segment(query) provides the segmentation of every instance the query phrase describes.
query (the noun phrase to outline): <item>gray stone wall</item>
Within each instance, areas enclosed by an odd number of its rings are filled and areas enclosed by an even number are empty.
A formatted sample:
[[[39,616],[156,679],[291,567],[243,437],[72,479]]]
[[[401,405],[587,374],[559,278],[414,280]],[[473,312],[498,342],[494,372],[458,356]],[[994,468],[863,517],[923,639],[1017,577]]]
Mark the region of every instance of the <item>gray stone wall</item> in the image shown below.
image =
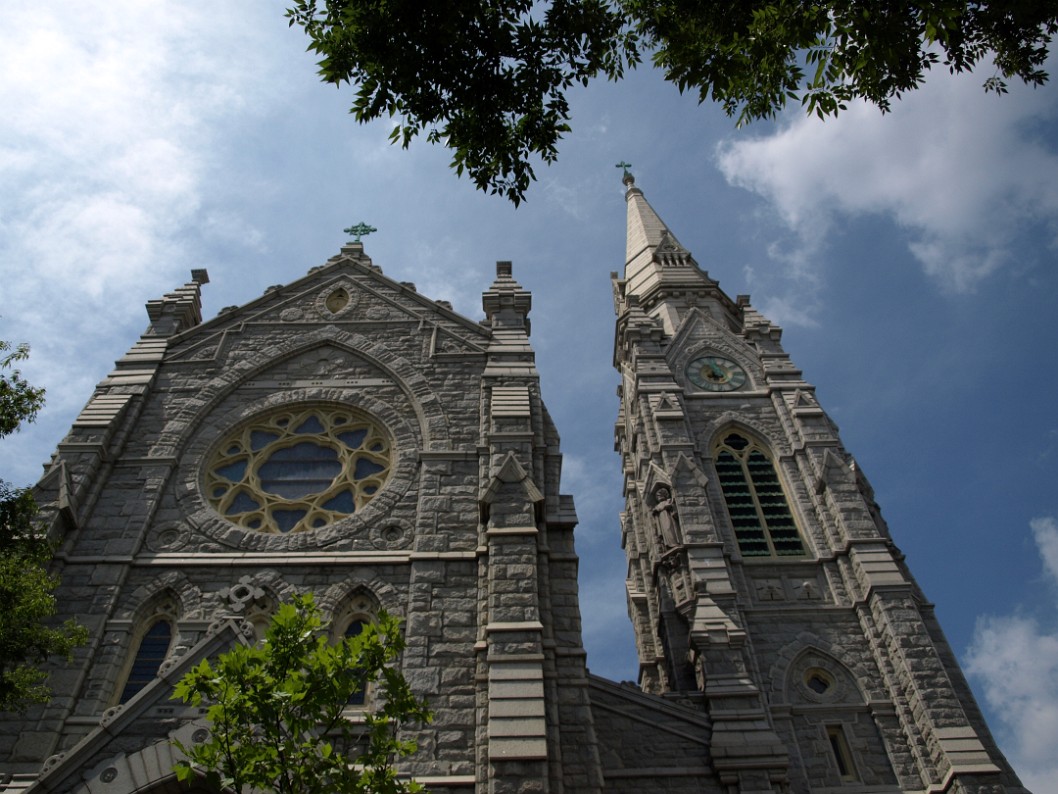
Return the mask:
[[[590,697],[599,739],[601,763],[607,792],[638,792],[649,791],[690,793],[719,792],[723,789],[710,767],[709,746],[711,732],[707,718],[695,704],[667,701],[661,697],[647,694],[628,684],[619,685],[594,676],[591,680]]]
[[[98,773],[111,755],[130,759],[195,715],[172,705],[117,707],[117,696],[141,635],[155,618],[164,617],[176,627],[169,658],[178,661],[233,620],[247,632],[261,631],[274,607],[295,593],[311,591],[329,617],[382,609],[403,618],[407,644],[401,669],[417,694],[427,697],[436,718],[416,734],[420,750],[402,767],[442,791],[598,789],[600,780],[587,697],[572,536],[576,518],[571,499],[560,495],[558,437],[543,406],[526,334],[471,322],[385,278],[356,245],[350,245],[332,263],[204,324],[196,324],[199,281],[148,305],[153,325],[105,379],[62,445],[41,494],[72,493],[72,508],[52,510],[54,536],[61,538],[59,613],[80,615],[93,638],[69,666],[56,671],[57,697],[21,726],[3,725],[0,750],[26,776],[45,767],[66,776],[58,791]],[[231,430],[280,409],[335,406],[369,415],[386,430],[392,450],[389,479],[368,504],[320,530],[269,535],[238,526],[219,515],[203,492],[204,472]],[[524,688],[509,672],[529,662],[540,694],[539,745],[518,733],[537,730],[508,706],[536,700],[494,700],[502,679]],[[509,268],[489,292],[500,328],[528,310],[528,295],[509,276]],[[488,490],[508,465],[521,474],[497,490]],[[530,744],[535,760],[517,757]],[[110,737],[103,723],[122,727]]]

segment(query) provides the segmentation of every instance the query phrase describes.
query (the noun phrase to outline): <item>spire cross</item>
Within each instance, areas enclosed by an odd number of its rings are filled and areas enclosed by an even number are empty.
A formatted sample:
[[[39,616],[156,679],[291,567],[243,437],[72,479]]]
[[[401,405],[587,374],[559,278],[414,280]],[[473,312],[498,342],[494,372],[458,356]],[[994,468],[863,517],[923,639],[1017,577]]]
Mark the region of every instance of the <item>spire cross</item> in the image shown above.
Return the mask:
[[[622,161],[616,164],[615,167],[624,169],[623,174],[629,177],[630,173],[628,170],[633,164],[626,162],[622,160]]]
[[[347,228],[343,230],[346,234],[355,235],[355,242],[361,242],[361,235],[367,235],[378,230],[378,229],[363,222],[361,222],[353,226]]]

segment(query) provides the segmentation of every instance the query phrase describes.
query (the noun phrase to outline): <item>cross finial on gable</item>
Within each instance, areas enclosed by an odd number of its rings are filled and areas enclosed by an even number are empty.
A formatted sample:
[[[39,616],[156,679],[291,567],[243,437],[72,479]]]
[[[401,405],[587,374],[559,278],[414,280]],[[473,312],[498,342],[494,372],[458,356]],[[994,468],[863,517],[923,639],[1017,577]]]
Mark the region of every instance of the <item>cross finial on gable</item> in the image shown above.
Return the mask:
[[[360,242],[363,235],[367,235],[378,230],[378,229],[363,222],[357,224],[343,230],[346,234],[355,235],[355,242]]]

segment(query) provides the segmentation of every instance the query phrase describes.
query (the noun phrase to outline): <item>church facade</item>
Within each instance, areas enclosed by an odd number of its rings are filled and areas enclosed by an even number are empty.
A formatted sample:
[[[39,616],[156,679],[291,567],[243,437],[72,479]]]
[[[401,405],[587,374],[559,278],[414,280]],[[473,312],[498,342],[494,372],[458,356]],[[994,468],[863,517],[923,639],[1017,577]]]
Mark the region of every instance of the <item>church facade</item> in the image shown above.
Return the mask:
[[[504,261],[483,297],[484,321],[473,321],[391,279],[354,242],[305,276],[203,323],[199,296],[206,272],[147,306],[150,327],[99,385],[54,456],[36,491],[57,548],[59,610],[89,626],[90,643],[53,674],[50,704],[0,726],[0,791],[143,794],[184,790],[173,780],[174,737],[188,743],[208,731],[202,711],[171,700],[173,685],[192,665],[237,643],[256,643],[276,606],[296,593],[313,592],[337,639],[384,610],[404,620],[403,675],[436,713],[401,769],[436,792],[500,794],[527,792],[1023,792],[1020,783],[997,749],[931,610],[892,542],[868,484],[780,342],[780,332],[741,295],[733,300],[694,262],[627,175],[627,265],[613,280],[616,327],[614,361],[622,380],[615,443],[623,465],[625,506],[616,535],[628,554],[628,603],[639,655],[638,687],[589,675],[581,640],[573,498],[562,493],[559,436],[545,408],[529,339],[531,298]],[[354,722],[371,703],[371,691],[346,711]]]

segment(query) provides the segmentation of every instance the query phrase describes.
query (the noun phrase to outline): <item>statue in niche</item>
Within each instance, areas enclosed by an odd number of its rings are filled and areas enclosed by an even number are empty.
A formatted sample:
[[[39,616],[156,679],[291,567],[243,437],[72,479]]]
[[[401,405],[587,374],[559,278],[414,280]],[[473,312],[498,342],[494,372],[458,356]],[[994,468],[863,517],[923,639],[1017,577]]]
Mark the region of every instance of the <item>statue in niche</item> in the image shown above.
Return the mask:
[[[654,518],[657,533],[660,537],[665,548],[670,549],[682,545],[682,540],[677,509],[670,490],[666,485],[659,485],[654,492],[654,505],[651,511]]]

